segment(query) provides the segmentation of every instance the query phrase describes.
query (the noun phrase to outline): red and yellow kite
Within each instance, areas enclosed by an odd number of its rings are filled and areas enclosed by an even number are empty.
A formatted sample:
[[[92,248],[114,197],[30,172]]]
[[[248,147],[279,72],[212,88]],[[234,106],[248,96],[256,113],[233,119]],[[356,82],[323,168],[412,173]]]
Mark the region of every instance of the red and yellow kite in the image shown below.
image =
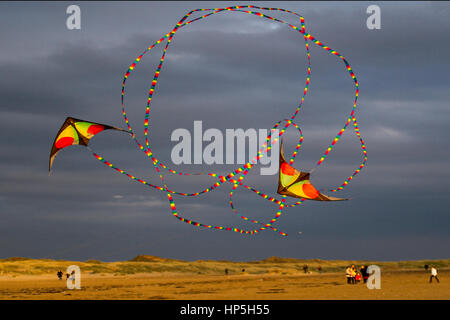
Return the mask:
[[[283,145],[282,142],[280,147],[279,168],[279,176],[277,193],[283,195],[298,198],[321,201],[337,201],[348,200],[348,199],[332,197],[320,193],[310,182],[310,173],[299,171],[286,162],[283,152]]]
[[[67,117],[57,134],[51,149],[49,163],[49,172],[50,172],[55,157],[58,152],[62,149],[69,146],[76,145],[80,145],[87,146],[91,138],[97,134],[105,130],[112,129],[127,132],[129,132],[120,128],[115,127],[103,124],[96,123],[73,118],[71,117]]]

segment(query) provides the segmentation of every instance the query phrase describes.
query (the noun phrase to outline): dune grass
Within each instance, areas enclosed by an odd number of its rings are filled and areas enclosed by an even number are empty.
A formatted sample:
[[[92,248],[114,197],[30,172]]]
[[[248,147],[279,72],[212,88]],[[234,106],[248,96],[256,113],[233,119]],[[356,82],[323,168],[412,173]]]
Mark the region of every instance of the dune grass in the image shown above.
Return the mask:
[[[388,262],[341,260],[325,260],[315,259],[309,260],[273,257],[258,261],[250,261],[242,262],[205,260],[187,261],[140,255],[129,261],[113,262],[102,262],[97,260],[79,261],[73,261],[42,259],[32,259],[17,257],[5,259],[0,259],[0,275],[43,275],[48,274],[54,275],[59,270],[65,272],[68,266],[73,265],[79,266],[83,273],[96,274],[103,274],[126,275],[142,273],[164,273],[210,275],[223,275],[227,269],[229,275],[244,274],[298,274],[304,272],[303,267],[307,264],[309,272],[317,273],[320,265],[323,273],[343,273],[346,266],[354,264],[356,266],[375,264],[381,267],[384,272],[405,270],[406,271],[424,271],[424,264],[437,266],[438,270],[450,269],[450,259],[436,260],[421,260]]]

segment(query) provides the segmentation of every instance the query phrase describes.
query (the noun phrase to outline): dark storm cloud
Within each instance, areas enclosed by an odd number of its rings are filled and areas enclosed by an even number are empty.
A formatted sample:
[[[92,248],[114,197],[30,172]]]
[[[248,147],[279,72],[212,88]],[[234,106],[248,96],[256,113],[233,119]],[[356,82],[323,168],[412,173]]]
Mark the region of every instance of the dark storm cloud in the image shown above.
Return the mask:
[[[139,54],[171,29],[187,11],[202,7],[221,7],[225,3],[94,3],[82,2],[82,31],[67,31],[65,25],[67,3],[2,3],[0,13],[0,71],[0,124],[2,128],[0,167],[0,245],[2,257],[21,255],[33,257],[123,259],[142,253],[188,259],[205,258],[254,259],[274,255],[301,257],[395,259],[441,257],[450,238],[446,181],[449,177],[448,125],[450,118],[448,82],[450,45],[444,40],[450,28],[447,18],[448,3],[380,3],[383,29],[373,31],[365,27],[367,3],[260,3],[264,6],[281,7],[303,13],[308,32],[346,57],[355,71],[360,85],[358,121],[369,152],[369,164],[342,193],[353,201],[334,205],[310,203],[286,211],[279,221],[279,228],[292,234],[287,240],[270,231],[250,239],[241,235],[197,229],[177,221],[172,217],[164,194],[130,181],[97,161],[82,147],[64,150],[57,156],[53,176],[47,176],[48,152],[57,130],[67,115],[124,127],[120,109],[120,90],[124,73]],[[150,126],[153,152],[165,163],[177,170],[195,172],[232,170],[233,166],[172,165],[170,133],[177,128],[192,130],[193,120],[203,120],[203,128],[271,128],[276,121],[290,116],[297,107],[305,83],[306,61],[304,40],[299,33],[279,24],[241,13],[222,13],[180,29],[170,46],[152,103]],[[351,112],[354,96],[354,85],[341,60],[310,43],[312,71],[311,83],[299,120],[306,138],[295,166],[312,169]],[[94,150],[119,167],[156,184],[160,182],[149,160],[126,135],[117,132],[100,134],[90,143]],[[210,224],[252,228],[229,209],[227,195],[231,189],[230,185],[196,198],[175,197],[182,215]],[[349,127],[340,142],[321,168],[314,172],[314,182],[325,190],[338,185],[353,172],[362,158],[357,138]],[[144,58],[127,81],[126,105],[130,120],[143,144],[143,116],[151,80],[162,53],[162,45]],[[273,216],[276,208],[248,191],[240,191],[235,195],[236,207],[245,215],[262,221]],[[167,183],[171,188],[184,192],[196,192],[210,185],[212,178],[168,176]],[[266,193],[274,193],[274,176],[259,176],[257,168],[245,181]],[[285,138],[289,151],[295,146],[299,134],[290,129]],[[292,17],[280,13],[279,18],[298,24]],[[388,242],[400,243],[385,249]],[[301,238],[295,235],[304,230]]]

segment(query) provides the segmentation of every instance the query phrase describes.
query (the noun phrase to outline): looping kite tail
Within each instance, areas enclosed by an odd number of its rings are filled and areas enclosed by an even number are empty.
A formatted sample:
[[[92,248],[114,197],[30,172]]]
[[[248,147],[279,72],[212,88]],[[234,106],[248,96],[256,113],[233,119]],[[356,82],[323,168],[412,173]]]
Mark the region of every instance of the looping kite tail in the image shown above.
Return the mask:
[[[341,60],[344,64],[355,85],[355,97],[351,111],[343,127],[334,138],[317,163],[314,169],[320,166],[340,139],[351,122],[360,142],[363,155],[363,160],[357,169],[340,185],[328,191],[333,192],[342,190],[361,170],[365,166],[367,159],[366,147],[360,134],[356,117],[357,101],[359,93],[359,85],[355,74],[344,56],[324,44],[306,31],[304,17],[292,11],[279,8],[261,7],[250,5],[220,8],[192,10],[182,17],[172,30],[142,52],[129,67],[124,76],[121,93],[121,111],[129,131],[107,125],[71,118],[67,118],[56,137],[51,150],[49,166],[50,171],[55,156],[63,148],[77,144],[88,147],[89,140],[98,133],[108,129],[118,130],[128,132],[139,148],[150,158],[161,181],[161,185],[156,185],[136,177],[117,167],[96,153],[92,151],[93,156],[98,160],[129,178],[147,186],[166,193],[172,214],[179,220],[198,227],[231,231],[246,234],[255,234],[267,229],[271,229],[284,236],[288,235],[272,226],[282,214],[284,209],[300,205],[306,200],[331,201],[346,200],[325,195],[318,191],[311,183],[309,179],[310,173],[297,170],[291,166],[301,147],[303,140],[303,135],[300,128],[294,121],[302,106],[307,93],[310,81],[311,71],[309,41]],[[251,161],[225,175],[221,175],[217,173],[185,173],[173,170],[157,159],[150,146],[149,131],[149,119],[151,103],[168,48],[178,30],[200,20],[216,14],[238,12],[255,16],[282,24],[292,29],[303,37],[305,42],[307,62],[306,81],[298,106],[289,118],[278,121],[267,136],[265,142]],[[247,230],[231,227],[208,225],[185,218],[178,213],[173,196],[194,197],[217,189],[226,182],[232,183],[232,189],[229,195],[229,203],[232,210],[241,218],[258,226],[253,229]],[[126,82],[143,57],[153,49],[166,40],[162,55],[153,77],[148,95],[144,123],[145,146],[139,142],[128,119],[124,104]],[[252,187],[245,184],[244,180],[249,172],[280,138],[291,125],[299,130],[300,138],[295,150],[289,160],[285,160],[282,146],[280,150],[280,162],[278,184],[278,192],[282,197],[278,199],[265,194]],[[277,205],[277,209],[274,216],[267,222],[261,222],[247,217],[238,212],[232,200],[235,191],[238,187],[242,187]],[[207,175],[217,179],[215,183],[204,189],[193,193],[183,193],[171,189],[166,185],[163,175],[164,170],[176,175],[186,176],[197,175]],[[300,22],[299,26],[291,24],[282,20],[263,14],[266,11],[278,11],[288,13],[297,17]],[[286,196],[297,198],[297,202],[290,204],[286,203]],[[201,16],[190,18],[196,12],[201,12]],[[278,135],[273,133],[278,129]]]

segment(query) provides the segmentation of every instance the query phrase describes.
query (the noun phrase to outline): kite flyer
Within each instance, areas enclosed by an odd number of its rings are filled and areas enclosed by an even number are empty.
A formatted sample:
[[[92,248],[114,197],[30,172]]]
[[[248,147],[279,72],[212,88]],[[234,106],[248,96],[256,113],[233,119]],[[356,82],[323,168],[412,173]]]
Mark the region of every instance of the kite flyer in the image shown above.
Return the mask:
[[[431,266],[431,274],[429,282],[432,283],[432,279],[435,278],[438,284],[439,282],[438,276],[437,272],[437,269],[433,266]]]

